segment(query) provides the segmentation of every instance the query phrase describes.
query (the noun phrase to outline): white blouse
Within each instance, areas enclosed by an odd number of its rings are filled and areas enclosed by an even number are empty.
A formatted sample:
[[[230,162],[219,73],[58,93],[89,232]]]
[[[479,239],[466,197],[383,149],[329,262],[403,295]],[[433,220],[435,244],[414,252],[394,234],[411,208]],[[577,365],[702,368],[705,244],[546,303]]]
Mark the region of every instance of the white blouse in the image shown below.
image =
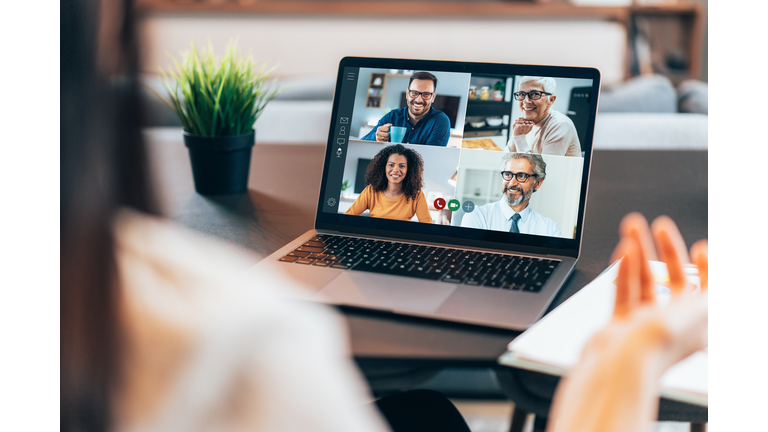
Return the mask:
[[[244,252],[177,227],[166,221],[125,210],[118,215],[115,223],[117,260],[122,297],[120,311],[126,338],[123,359],[123,382],[115,401],[116,430],[121,432],[148,431],[281,431],[376,432],[388,430],[386,423],[371,403],[373,399],[352,359],[344,323],[334,310],[323,305],[287,299],[300,294],[290,282],[272,278],[269,284],[242,276],[251,261]]]

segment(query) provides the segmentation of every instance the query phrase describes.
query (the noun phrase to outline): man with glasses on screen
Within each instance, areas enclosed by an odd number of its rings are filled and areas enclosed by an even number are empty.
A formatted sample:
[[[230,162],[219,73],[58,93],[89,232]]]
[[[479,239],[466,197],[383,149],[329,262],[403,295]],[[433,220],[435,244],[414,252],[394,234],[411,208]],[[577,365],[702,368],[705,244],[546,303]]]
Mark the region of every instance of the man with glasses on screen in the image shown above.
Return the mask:
[[[522,116],[514,121],[513,126],[512,138],[507,146],[510,152],[518,152],[580,157],[581,149],[576,129],[570,118],[563,114],[551,109],[556,99],[556,84],[554,79],[549,77],[535,77],[527,76],[520,79],[518,85],[518,91],[512,94],[514,98],[518,103]]]
[[[499,201],[477,207],[472,212],[464,214],[461,223],[461,227],[468,227],[516,233],[561,237],[561,233],[556,223],[531,209],[529,205],[532,196],[541,186],[546,176],[546,164],[540,155],[517,153],[507,153],[503,158],[504,169],[501,173],[503,180],[503,198]]]
[[[411,76],[406,94],[406,107],[390,111],[380,119],[375,128],[361,139],[370,141],[391,142],[390,127],[394,126],[406,128],[406,132],[402,140],[403,143],[432,145],[437,146],[447,146],[450,135],[450,121],[447,115],[441,111],[435,110],[432,106],[436,96],[437,77],[428,72],[416,72]]]

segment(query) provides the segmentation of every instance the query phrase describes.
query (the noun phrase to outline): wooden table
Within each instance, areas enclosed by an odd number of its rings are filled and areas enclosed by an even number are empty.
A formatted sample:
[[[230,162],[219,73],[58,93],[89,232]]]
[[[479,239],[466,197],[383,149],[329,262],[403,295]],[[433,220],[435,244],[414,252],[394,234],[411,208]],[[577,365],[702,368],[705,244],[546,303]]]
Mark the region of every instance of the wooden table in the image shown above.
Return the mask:
[[[462,141],[462,148],[467,149],[479,149],[493,151],[501,151],[503,150],[490,139],[487,138],[483,139],[467,139]]]
[[[254,252],[254,264],[291,240],[312,228],[318,197],[324,151],[324,145],[256,144],[253,151],[248,193],[241,196],[205,197],[194,193],[189,159],[179,129],[156,129],[145,132],[162,212],[177,222]],[[707,237],[707,151],[594,151],[581,257],[575,271],[554,301],[552,308],[561,303],[597,276],[607,265],[612,251],[618,240],[618,226],[622,216],[631,211],[640,211],[650,219],[665,213],[677,221],[688,246],[698,239]],[[346,308],[344,314],[349,322],[353,354],[375,387],[376,375],[382,371],[413,371],[450,366],[498,368],[504,381],[539,378],[525,373],[514,375],[513,369],[497,367],[496,359],[518,332],[416,318],[396,317],[389,314]],[[666,404],[662,403],[662,419],[676,420],[675,414],[663,415]],[[535,413],[542,405],[538,401],[527,409]],[[707,412],[696,410],[698,421]],[[512,399],[519,405],[522,395]]]

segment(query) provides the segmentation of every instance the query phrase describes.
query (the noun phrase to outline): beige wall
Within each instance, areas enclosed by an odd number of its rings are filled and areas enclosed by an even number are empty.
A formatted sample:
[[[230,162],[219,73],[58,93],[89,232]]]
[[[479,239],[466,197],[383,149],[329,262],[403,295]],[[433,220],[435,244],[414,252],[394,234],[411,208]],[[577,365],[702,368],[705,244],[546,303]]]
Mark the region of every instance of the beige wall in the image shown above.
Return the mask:
[[[619,23],[594,20],[550,20],[546,21],[469,19],[435,19],[424,22],[408,19],[269,17],[245,16],[156,15],[144,17],[140,22],[143,52],[143,71],[153,73],[171,64],[167,52],[178,58],[193,38],[201,45],[210,39],[217,53],[221,53],[230,38],[239,38],[239,48],[252,53],[256,60],[268,59],[280,63],[277,76],[336,75],[339,60],[345,56],[365,56],[580,66],[592,66],[601,70],[604,86],[624,79],[626,32]]]

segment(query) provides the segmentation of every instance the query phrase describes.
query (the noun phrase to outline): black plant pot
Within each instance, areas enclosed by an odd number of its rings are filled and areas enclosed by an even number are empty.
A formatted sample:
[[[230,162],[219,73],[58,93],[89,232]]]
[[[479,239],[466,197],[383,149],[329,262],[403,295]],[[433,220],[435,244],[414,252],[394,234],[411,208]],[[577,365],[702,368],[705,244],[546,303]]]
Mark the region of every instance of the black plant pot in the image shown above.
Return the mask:
[[[244,193],[247,189],[251,158],[251,151],[255,141],[255,130],[245,135],[233,136],[210,137],[194,135],[184,132],[184,141],[189,150],[194,182],[196,191],[203,195],[226,195]]]

